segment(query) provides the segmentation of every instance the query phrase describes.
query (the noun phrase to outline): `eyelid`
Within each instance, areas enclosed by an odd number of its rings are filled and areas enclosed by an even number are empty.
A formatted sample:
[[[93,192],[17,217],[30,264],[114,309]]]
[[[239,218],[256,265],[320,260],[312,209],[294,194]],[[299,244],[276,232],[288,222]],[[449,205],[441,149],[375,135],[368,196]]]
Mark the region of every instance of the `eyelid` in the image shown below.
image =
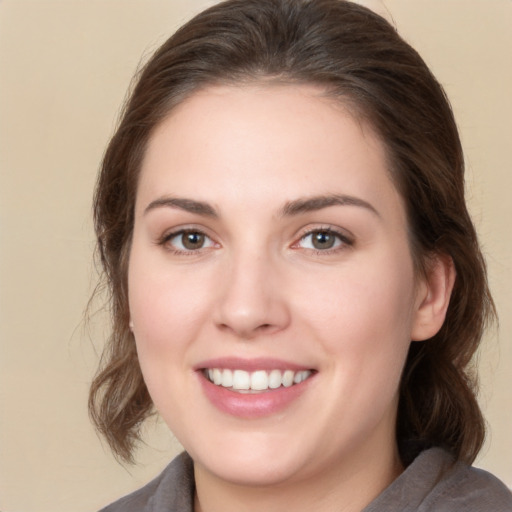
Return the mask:
[[[327,254],[345,249],[354,245],[355,239],[353,235],[346,230],[330,225],[320,225],[316,226],[308,226],[302,229],[298,235],[295,242],[290,247],[294,249],[301,249],[299,244],[307,237],[319,232],[324,232],[335,235],[340,241],[342,243],[332,248],[324,249],[317,249],[305,248],[305,250],[315,251],[320,254]]]
[[[157,245],[164,246],[168,251],[177,255],[196,255],[207,250],[221,246],[210,233],[205,228],[194,225],[185,225],[183,226],[178,226],[164,232],[156,241]],[[196,249],[180,249],[173,246],[169,243],[172,239],[188,232],[189,233],[196,233],[202,235],[207,239],[211,241],[211,245],[207,247],[203,247]]]

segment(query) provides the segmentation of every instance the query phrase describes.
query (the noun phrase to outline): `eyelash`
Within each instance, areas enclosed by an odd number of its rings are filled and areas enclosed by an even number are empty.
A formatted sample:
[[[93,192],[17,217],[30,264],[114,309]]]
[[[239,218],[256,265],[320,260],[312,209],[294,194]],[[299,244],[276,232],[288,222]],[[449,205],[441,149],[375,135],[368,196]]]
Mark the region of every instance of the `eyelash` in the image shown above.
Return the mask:
[[[300,236],[299,240],[292,245],[292,248],[300,248],[299,244],[306,239],[313,236],[315,234],[323,234],[335,237],[335,246],[330,248],[323,249],[305,248],[307,250],[316,254],[324,256],[337,253],[337,252],[345,250],[354,245],[354,240],[345,233],[332,228],[333,227],[318,227],[320,228],[309,229]]]
[[[174,254],[190,256],[198,254],[213,247],[217,243],[201,229],[188,228],[184,228],[166,234],[158,241],[158,245],[161,245]],[[323,256],[339,252],[354,245],[354,240],[346,234],[329,227],[321,227],[307,230],[303,233],[298,240],[291,245],[291,249],[300,249],[300,243],[309,237],[311,237],[315,234],[323,234],[335,237],[335,246],[326,249],[304,248],[306,250]],[[174,238],[182,237],[186,234],[197,235],[209,241],[210,245],[207,247],[202,247],[195,249],[181,249],[177,248],[170,243]],[[183,240],[181,242],[183,246]]]
[[[161,245],[174,254],[179,255],[192,256],[209,249],[217,243],[209,236],[203,231],[199,229],[189,228],[185,228],[165,234],[158,242],[158,245]],[[210,241],[211,246],[207,247],[201,247],[197,249],[181,249],[177,248],[170,243],[172,240],[181,236],[182,237],[186,234],[197,235],[201,236]]]

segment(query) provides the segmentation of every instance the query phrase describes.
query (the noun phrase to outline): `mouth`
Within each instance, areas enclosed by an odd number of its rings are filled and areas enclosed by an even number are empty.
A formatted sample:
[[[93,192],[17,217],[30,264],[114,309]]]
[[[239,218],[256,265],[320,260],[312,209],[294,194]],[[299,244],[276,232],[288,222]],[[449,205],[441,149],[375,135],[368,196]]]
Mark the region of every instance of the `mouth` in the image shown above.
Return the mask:
[[[202,372],[205,378],[214,385],[239,393],[246,394],[266,392],[277,390],[280,388],[289,388],[297,385],[309,379],[313,374],[313,370],[295,370],[289,369],[283,370],[279,369],[248,371],[241,369],[211,368],[203,368]]]
[[[255,419],[267,417],[280,413],[293,404],[302,403],[301,397],[311,395],[306,392],[312,385],[318,370],[292,362],[269,358],[259,358],[247,359],[232,357],[204,360],[194,368],[198,376],[205,396],[218,410],[230,416],[245,419]]]

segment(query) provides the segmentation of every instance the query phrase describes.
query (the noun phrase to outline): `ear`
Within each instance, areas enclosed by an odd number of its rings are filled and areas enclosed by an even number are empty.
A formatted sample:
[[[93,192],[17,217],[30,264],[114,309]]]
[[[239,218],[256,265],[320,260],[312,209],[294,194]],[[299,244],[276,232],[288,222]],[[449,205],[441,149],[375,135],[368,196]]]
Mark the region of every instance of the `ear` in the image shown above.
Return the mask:
[[[430,338],[436,334],[441,328],[444,322],[456,276],[456,273],[452,259],[450,256],[439,254],[430,259],[426,275],[422,277],[418,285],[413,323],[411,333],[411,339],[414,341],[422,341]]]

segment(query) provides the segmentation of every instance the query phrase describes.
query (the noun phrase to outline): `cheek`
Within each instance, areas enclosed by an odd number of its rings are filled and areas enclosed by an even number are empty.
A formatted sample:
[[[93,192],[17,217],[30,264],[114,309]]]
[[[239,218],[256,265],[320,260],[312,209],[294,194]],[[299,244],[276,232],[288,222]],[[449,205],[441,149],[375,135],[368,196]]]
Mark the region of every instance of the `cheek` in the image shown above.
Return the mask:
[[[196,273],[187,273],[180,269],[173,269],[164,261],[134,247],[131,256],[128,276],[129,306],[139,361],[144,379],[155,406],[161,413],[166,422],[174,427],[175,417],[181,417],[185,412],[181,409],[192,399],[190,389],[183,383],[183,375],[190,372],[189,350],[194,341],[200,337],[204,324],[202,320],[208,313],[208,290],[204,282],[204,277]]]
[[[396,382],[399,378],[409,345],[413,319],[414,289],[414,276],[411,262],[404,257],[401,262],[395,258],[374,258],[371,263],[364,261],[359,265],[354,265],[346,272],[341,272],[336,276],[331,276],[328,285],[319,290],[315,281],[308,282],[304,295],[308,299],[302,303],[303,318],[307,318],[308,328],[315,331],[324,351],[330,356],[331,364],[341,368],[344,376],[351,374],[351,382],[358,382],[365,377],[386,386],[389,379]]]
[[[145,358],[153,358],[152,364],[163,363],[166,354],[173,355],[183,349],[197,334],[202,325],[200,320],[208,314],[210,297],[204,276],[199,272],[185,272],[181,269],[173,268],[157,258],[152,260],[138,253],[136,247],[132,252],[128,277],[130,315],[133,323],[138,352],[143,365]]]
[[[352,272],[331,283],[328,294],[324,293],[322,302],[310,298],[309,305],[319,305],[311,312],[309,327],[315,330],[327,361],[326,369],[333,377],[333,388],[340,391],[331,395],[330,410],[337,411],[335,425],[345,425],[347,416],[358,426],[359,436],[369,435],[370,430],[384,418],[394,418],[397,404],[397,394],[401,375],[410,343],[410,333],[412,318],[411,303],[414,295],[412,271],[408,272],[407,265],[388,267],[388,272],[384,274],[376,268],[371,270],[365,265],[365,271],[357,272],[352,267]]]
[[[307,301],[303,305],[312,312],[311,317],[318,319],[318,325],[326,332],[332,332],[332,326],[338,326],[340,335],[344,338],[353,338],[358,331],[380,333],[379,339],[394,332],[408,335],[412,319],[414,296],[414,282],[412,270],[405,263],[404,267],[380,265],[375,260],[372,265],[360,265],[330,276],[328,284],[319,288],[317,279],[312,278],[303,294]]]

